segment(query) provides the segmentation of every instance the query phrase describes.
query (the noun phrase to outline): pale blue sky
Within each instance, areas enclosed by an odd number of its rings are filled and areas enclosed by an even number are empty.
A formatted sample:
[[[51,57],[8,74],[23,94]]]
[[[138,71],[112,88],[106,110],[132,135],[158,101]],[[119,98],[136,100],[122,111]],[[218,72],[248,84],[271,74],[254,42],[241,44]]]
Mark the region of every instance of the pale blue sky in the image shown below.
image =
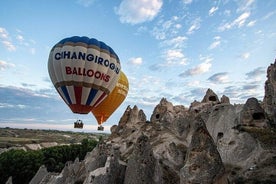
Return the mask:
[[[276,53],[276,0],[270,0],[142,0],[47,0],[1,0],[0,6],[0,127],[50,128],[63,129],[71,128],[74,121],[79,118],[84,119],[85,129],[79,131],[92,131],[96,126],[96,121],[92,114],[84,115],[74,115],[58,95],[50,81],[47,68],[48,56],[51,48],[63,38],[74,36],[85,36],[103,41],[114,49],[121,61],[122,69],[129,79],[130,90],[127,98],[121,106],[104,125],[108,127],[117,124],[127,106],[137,105],[139,109],[143,109],[149,119],[155,106],[164,97],[175,105],[181,104],[187,107],[195,100],[201,101],[207,89],[211,88],[220,97],[224,94],[230,98],[231,103],[244,103],[250,97],[255,97],[262,101],[264,93],[264,83],[266,79],[266,68],[274,61]]]

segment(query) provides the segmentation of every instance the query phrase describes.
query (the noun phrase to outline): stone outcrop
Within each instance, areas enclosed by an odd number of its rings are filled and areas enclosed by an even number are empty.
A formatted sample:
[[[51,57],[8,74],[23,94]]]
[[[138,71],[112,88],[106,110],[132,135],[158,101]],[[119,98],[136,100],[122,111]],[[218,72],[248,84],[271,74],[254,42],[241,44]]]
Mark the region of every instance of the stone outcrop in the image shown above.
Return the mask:
[[[230,104],[230,100],[229,97],[228,97],[224,95],[221,97],[221,103],[225,103]]]
[[[218,181],[224,181],[225,184],[227,181],[225,178],[221,179],[224,174],[224,166],[212,138],[209,134],[208,130],[206,128],[204,123],[201,119],[197,118],[195,122],[197,128],[192,136],[192,139],[186,155],[184,166],[180,172],[181,177],[180,178],[180,183],[211,183],[218,183]]]
[[[214,93],[212,89],[209,88],[206,92],[205,96],[204,97],[201,102],[196,101],[192,102],[189,108],[190,111],[195,111],[193,112],[198,113],[204,111],[208,111],[213,105],[223,103],[230,103],[230,101],[228,97],[224,95],[221,97],[221,101],[219,101],[218,95]]]
[[[218,103],[219,101],[218,96],[214,93],[212,89],[209,88],[206,93],[202,101],[200,102],[203,103],[211,102]]]
[[[241,106],[236,106],[229,104],[216,104],[210,111],[208,117],[205,121],[208,131],[216,144],[218,150],[224,164],[230,165],[234,165],[238,167],[246,167],[248,168],[252,166],[256,156],[260,156],[261,151],[259,145],[255,139],[248,133],[243,131],[239,131],[236,127],[239,127],[241,124],[240,120],[239,115],[242,110]],[[204,116],[204,114],[201,115]]]
[[[35,176],[34,176],[30,182],[30,184],[34,184],[38,183],[44,179],[45,178],[47,178],[48,174],[49,174],[46,167],[43,165],[39,168],[39,169]]]
[[[244,125],[249,126],[264,127],[268,126],[265,117],[265,113],[263,109],[256,98],[249,98],[246,102],[241,112],[241,124]]]
[[[127,164],[125,175],[125,184],[133,184],[154,183],[154,174],[156,162],[156,160],[154,157],[152,147],[151,145],[148,137],[144,135],[141,135],[137,140],[134,146],[134,148],[132,154],[131,154]]]
[[[267,79],[265,82],[265,92],[263,101],[264,103],[264,109],[266,113],[267,117],[268,120],[271,126],[276,127],[276,60],[275,58],[275,62],[268,67],[267,72]]]
[[[267,87],[264,102],[260,103],[256,98],[249,98],[245,104],[235,105],[230,104],[229,98],[223,95],[220,99],[212,90],[208,89],[202,101],[193,101],[188,109],[180,104],[175,106],[165,98],[161,99],[160,103],[155,107],[149,121],[143,111],[136,106],[132,108],[128,106],[118,124],[111,127],[111,134],[108,139],[102,142],[80,162],[77,158],[74,162],[68,162],[62,172],[56,174],[45,172],[45,168],[40,169],[32,181],[39,183],[64,183],[105,184],[109,183],[124,184],[179,184],[202,183],[206,184],[249,183],[276,183],[275,165],[276,151],[276,132],[271,126],[274,122],[273,100],[276,89],[276,83],[273,83],[274,78],[266,82]],[[276,75],[275,64],[270,66],[268,77]]]

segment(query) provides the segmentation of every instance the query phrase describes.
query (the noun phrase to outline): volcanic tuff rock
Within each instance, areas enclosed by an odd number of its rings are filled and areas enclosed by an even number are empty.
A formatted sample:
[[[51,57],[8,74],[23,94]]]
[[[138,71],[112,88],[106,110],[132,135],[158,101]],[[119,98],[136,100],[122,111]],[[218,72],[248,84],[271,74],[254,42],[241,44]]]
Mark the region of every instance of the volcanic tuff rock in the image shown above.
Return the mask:
[[[276,60],[275,58],[275,62],[268,67],[267,72],[267,79],[265,83],[265,93],[263,101],[264,103],[264,109],[266,113],[268,119],[270,123],[273,127],[276,127]]]
[[[202,119],[196,117],[195,123],[196,127],[195,131],[192,136],[191,142],[186,155],[184,166],[180,171],[181,179],[181,183],[217,183],[222,182],[227,183],[226,178],[221,177],[224,173],[224,167],[218,151],[217,152],[216,146],[213,141],[213,140],[209,134]]]
[[[119,184],[175,184],[202,183],[206,184],[243,183],[276,183],[276,131],[271,127],[275,122],[274,107],[272,102],[276,94],[276,82],[271,84],[271,79],[268,79],[269,86],[263,104],[254,98],[249,98],[245,104],[230,104],[229,98],[223,95],[220,99],[211,89],[207,90],[202,102],[194,101],[188,108],[181,105],[175,105],[163,98],[155,108],[149,120],[145,116],[144,112],[136,107],[127,107],[118,124],[113,126],[108,140],[99,143],[93,151],[87,154],[83,162],[77,159],[73,162],[68,162],[61,173],[45,173],[45,169],[41,168],[33,179],[37,183],[81,183],[106,184],[110,183]],[[275,64],[270,66],[269,72],[276,71]]]
[[[261,106],[256,98],[249,98],[246,102],[241,112],[241,124],[243,125],[261,127],[265,127],[269,125],[267,125],[267,121],[265,118],[265,112]]]
[[[214,102],[219,102],[218,96],[212,91],[214,90],[208,89],[206,93],[206,94],[201,102],[201,103]]]

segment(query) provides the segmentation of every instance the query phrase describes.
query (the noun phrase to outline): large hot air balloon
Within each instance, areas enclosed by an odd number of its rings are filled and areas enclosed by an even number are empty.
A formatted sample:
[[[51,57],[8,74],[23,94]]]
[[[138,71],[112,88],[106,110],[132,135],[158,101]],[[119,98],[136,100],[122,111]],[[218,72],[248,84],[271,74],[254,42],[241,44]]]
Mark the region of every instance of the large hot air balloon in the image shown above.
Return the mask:
[[[100,104],[96,107],[92,109],[92,113],[95,117],[97,121],[100,126],[99,130],[103,130],[102,126],[101,126],[103,122],[105,122],[121,104],[125,99],[127,95],[129,87],[128,79],[127,78],[125,74],[124,74],[121,70],[119,79],[115,87],[108,97]]]
[[[50,51],[48,62],[48,68],[49,74],[55,88],[62,98],[74,113],[83,114],[89,113],[92,109],[103,101],[110,93],[114,88],[119,78],[120,69],[121,69],[119,58],[112,48],[108,46],[104,43],[93,38],[73,36],[75,37],[66,38],[57,43]]]

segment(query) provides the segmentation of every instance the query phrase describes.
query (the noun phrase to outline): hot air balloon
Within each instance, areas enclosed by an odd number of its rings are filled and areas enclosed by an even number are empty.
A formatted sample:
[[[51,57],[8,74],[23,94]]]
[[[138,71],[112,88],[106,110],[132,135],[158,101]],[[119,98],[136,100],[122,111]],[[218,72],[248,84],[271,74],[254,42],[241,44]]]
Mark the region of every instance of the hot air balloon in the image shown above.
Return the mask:
[[[127,95],[129,87],[128,79],[127,78],[125,74],[121,71],[120,70],[120,74],[119,79],[115,87],[108,97],[100,104],[94,108],[92,109],[92,113],[95,117],[99,125],[98,130],[103,130],[102,124],[106,121],[121,104],[125,99]]]
[[[119,58],[112,48],[104,43],[93,38],[74,36],[75,37],[66,38],[57,43],[50,51],[48,62],[48,71],[52,82],[57,91],[73,113],[84,114],[88,114],[92,109],[103,101],[110,93],[114,88],[119,78],[120,71],[121,67]]]

